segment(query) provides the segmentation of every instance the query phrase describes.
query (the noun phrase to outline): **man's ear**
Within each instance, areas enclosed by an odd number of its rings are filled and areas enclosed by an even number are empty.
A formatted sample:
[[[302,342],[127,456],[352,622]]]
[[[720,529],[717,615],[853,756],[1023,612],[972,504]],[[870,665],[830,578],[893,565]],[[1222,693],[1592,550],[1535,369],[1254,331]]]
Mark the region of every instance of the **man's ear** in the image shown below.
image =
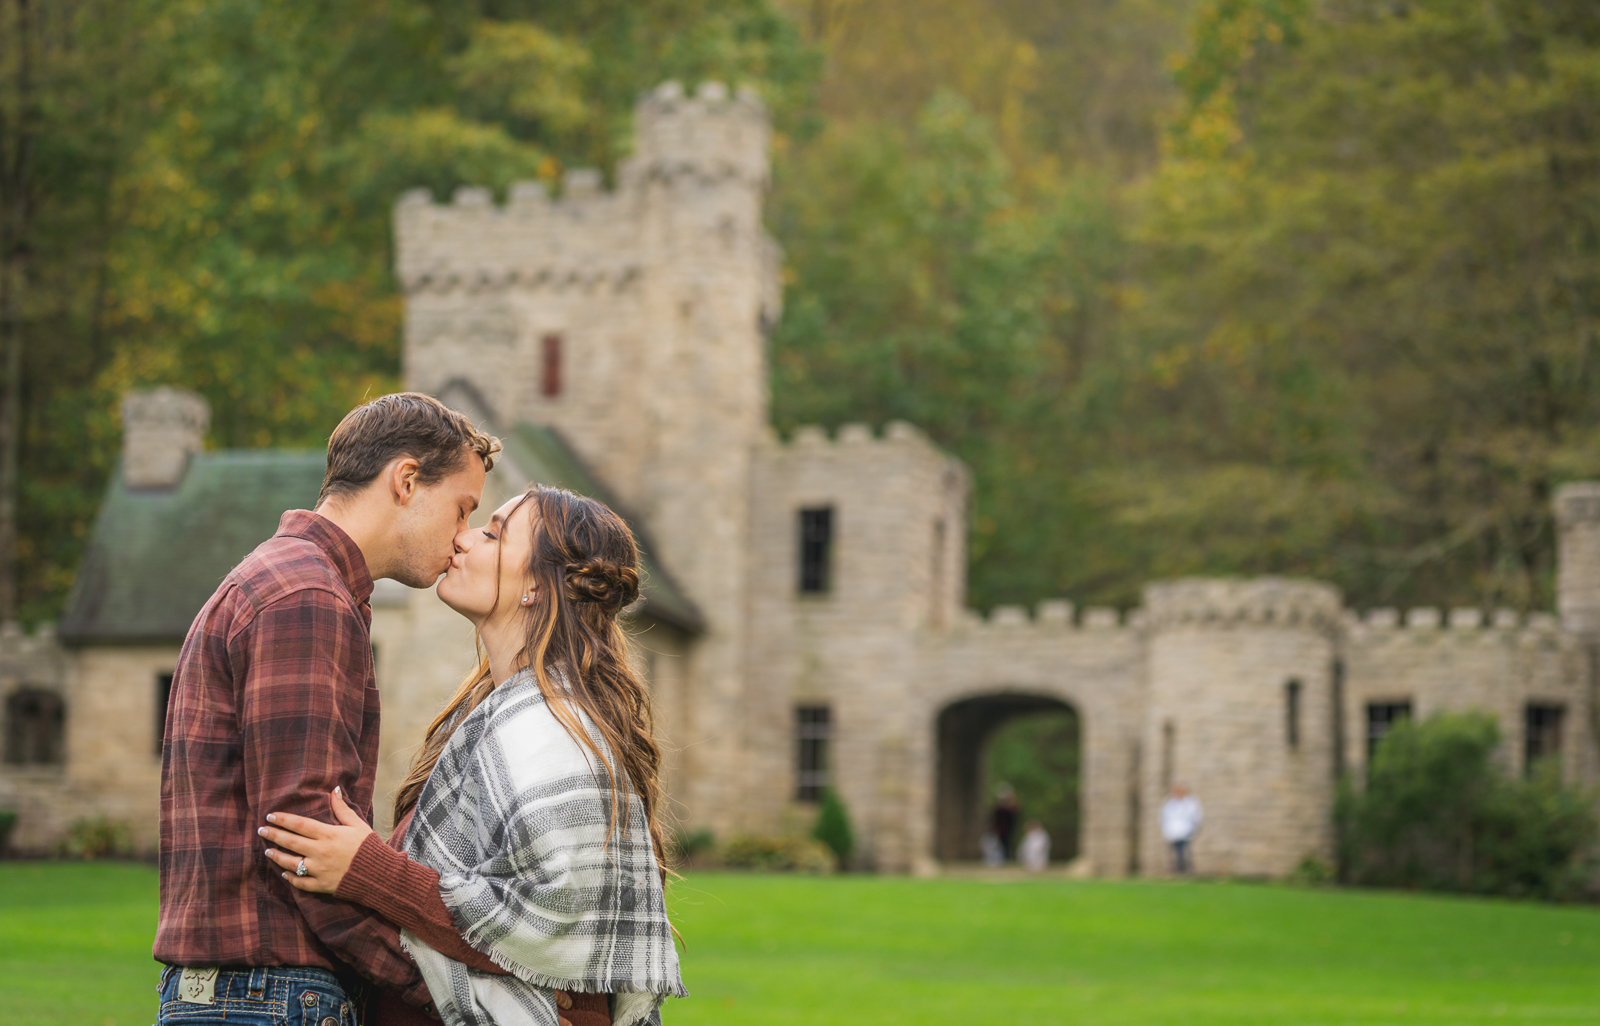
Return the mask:
[[[397,459],[391,464],[386,475],[389,485],[392,498],[396,505],[405,506],[414,498],[421,486],[419,479],[420,464],[414,457],[406,456]]]

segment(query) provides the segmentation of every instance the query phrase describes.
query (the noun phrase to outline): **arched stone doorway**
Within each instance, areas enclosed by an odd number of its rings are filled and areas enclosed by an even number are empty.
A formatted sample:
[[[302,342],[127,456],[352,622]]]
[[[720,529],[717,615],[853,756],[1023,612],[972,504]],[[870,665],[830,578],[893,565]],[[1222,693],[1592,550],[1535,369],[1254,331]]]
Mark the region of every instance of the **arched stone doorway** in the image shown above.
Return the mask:
[[[935,856],[942,861],[976,860],[981,857],[980,839],[986,828],[987,798],[983,764],[990,740],[1001,727],[1017,718],[1041,713],[1062,712],[1072,715],[1072,742],[1081,754],[1082,725],[1077,710],[1067,702],[1049,696],[1021,693],[997,693],[955,701],[942,710],[936,720]],[[1078,851],[1080,838],[1053,838],[1052,850],[1057,853]]]

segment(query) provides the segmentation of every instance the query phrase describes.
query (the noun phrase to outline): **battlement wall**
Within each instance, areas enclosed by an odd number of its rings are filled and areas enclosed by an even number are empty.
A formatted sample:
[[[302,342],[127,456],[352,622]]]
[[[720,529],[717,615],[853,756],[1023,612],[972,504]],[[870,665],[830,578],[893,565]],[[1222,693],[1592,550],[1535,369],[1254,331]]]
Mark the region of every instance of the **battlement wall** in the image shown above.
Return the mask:
[[[1274,577],[1260,577],[1248,579],[1221,579],[1197,578],[1151,584],[1145,588],[1144,603],[1150,628],[1159,630],[1182,626],[1228,627],[1235,626],[1268,627],[1305,627],[1320,631],[1332,631],[1339,625],[1342,609],[1338,590],[1320,582]]]
[[[616,289],[628,286],[640,272],[642,228],[651,184],[672,187],[678,202],[691,203],[704,190],[733,185],[760,193],[767,186],[769,129],[766,109],[754,91],[742,90],[731,96],[723,83],[707,82],[691,97],[675,82],[667,82],[643,98],[636,109],[636,153],[618,166],[615,190],[606,190],[599,170],[572,168],[563,177],[559,196],[552,197],[542,181],[514,182],[503,205],[497,205],[489,188],[459,187],[448,204],[437,203],[428,189],[414,189],[402,195],[395,208],[396,273],[404,292],[482,292],[516,288],[524,290]]]

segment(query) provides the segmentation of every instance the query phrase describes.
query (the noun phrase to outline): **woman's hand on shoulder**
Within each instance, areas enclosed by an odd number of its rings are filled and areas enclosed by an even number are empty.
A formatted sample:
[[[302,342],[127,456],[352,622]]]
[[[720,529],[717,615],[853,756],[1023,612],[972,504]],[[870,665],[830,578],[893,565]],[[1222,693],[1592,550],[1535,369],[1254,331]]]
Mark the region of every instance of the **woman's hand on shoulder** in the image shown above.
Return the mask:
[[[274,812],[266,816],[269,825],[259,829],[257,833],[273,846],[265,852],[266,857],[279,867],[282,875],[292,886],[305,891],[334,894],[360,847],[374,831],[344,800],[338,787],[330,795],[334,815],[340,821],[335,825],[288,813]]]

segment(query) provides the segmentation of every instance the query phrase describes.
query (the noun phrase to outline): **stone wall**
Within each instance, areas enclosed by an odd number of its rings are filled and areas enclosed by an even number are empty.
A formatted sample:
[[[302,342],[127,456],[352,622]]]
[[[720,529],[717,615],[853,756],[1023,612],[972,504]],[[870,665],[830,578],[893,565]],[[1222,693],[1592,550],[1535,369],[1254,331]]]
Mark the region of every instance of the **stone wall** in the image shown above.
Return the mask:
[[[1366,708],[1371,703],[1409,702],[1414,717],[1421,719],[1438,712],[1477,710],[1494,714],[1501,726],[1503,741],[1499,756],[1507,770],[1519,773],[1524,770],[1525,708],[1531,701],[1565,708],[1562,751],[1563,773],[1568,781],[1600,781],[1593,726],[1593,702],[1587,649],[1580,636],[1563,630],[1551,614],[1531,614],[1524,620],[1511,610],[1500,611],[1485,621],[1478,609],[1452,610],[1447,619],[1436,609],[1413,609],[1406,614],[1403,626],[1397,610],[1377,609],[1360,618],[1350,614],[1345,624],[1344,745],[1343,765],[1362,780],[1367,768]]]
[[[830,705],[834,726],[832,774],[852,815],[865,863],[902,870],[912,863],[914,769],[910,762],[920,727],[914,697],[921,685],[915,661],[918,639],[946,628],[959,609],[965,534],[966,470],[907,424],[890,424],[880,439],[865,425],[846,425],[833,441],[819,428],[801,428],[786,445],[769,436],[757,449],[754,463],[749,558],[751,595],[743,720],[740,729],[748,754],[745,830],[772,831],[807,812],[792,805],[796,790],[795,705]],[[830,587],[820,595],[799,593],[799,511],[822,506],[834,510]]]

